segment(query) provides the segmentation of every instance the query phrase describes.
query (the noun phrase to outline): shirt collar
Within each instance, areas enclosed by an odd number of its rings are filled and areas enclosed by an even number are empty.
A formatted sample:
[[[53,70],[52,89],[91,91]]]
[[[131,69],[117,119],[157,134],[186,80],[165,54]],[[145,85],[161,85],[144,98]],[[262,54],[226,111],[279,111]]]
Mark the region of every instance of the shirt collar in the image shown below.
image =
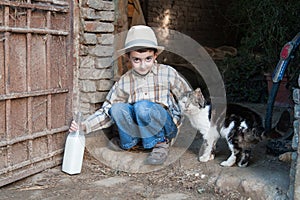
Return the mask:
[[[154,63],[152,68],[151,71],[153,74],[157,75],[157,71],[159,63],[158,65],[158,63]]]
[[[152,74],[157,75],[157,69],[159,64],[156,63],[155,62],[149,72],[145,75],[141,75],[137,73],[137,72],[132,69],[132,73],[136,76],[140,77],[144,77],[151,73],[154,73]]]

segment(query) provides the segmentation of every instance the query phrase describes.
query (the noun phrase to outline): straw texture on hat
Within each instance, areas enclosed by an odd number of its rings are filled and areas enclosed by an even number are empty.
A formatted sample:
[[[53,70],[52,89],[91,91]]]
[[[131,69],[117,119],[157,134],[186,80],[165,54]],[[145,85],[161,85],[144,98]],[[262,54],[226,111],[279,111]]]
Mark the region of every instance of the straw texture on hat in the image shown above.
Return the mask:
[[[124,48],[117,51],[117,55],[119,56],[131,51],[143,48],[153,48],[157,49],[157,53],[160,54],[164,49],[164,47],[160,46],[158,46],[157,39],[154,32],[150,27],[143,25],[138,25],[131,27],[128,32],[126,38]]]

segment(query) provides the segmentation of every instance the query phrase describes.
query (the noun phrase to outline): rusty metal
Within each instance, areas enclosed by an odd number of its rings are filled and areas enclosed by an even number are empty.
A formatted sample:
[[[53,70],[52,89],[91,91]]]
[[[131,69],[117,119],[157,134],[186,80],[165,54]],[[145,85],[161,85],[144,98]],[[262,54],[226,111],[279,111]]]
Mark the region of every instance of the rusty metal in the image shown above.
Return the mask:
[[[60,1],[45,0],[29,1],[0,1],[0,33],[1,37],[0,44],[4,47],[0,51],[0,80],[3,85],[0,89],[0,111],[3,117],[0,122],[0,187],[7,184],[43,170],[60,164],[68,125],[71,115],[72,97],[71,93],[73,86],[73,61],[72,54],[73,50],[72,15],[72,0]]]

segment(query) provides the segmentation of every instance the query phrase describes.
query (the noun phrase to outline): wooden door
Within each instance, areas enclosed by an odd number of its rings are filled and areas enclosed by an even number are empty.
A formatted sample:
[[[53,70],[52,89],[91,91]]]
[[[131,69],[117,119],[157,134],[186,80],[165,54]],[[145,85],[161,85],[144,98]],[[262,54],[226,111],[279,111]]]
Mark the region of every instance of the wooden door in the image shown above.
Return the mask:
[[[13,1],[1,0],[0,5],[0,186],[13,182],[61,163],[62,155],[68,123],[71,117],[71,108],[72,102],[71,95],[73,74],[72,55],[73,48],[72,23],[72,0],[17,0]]]

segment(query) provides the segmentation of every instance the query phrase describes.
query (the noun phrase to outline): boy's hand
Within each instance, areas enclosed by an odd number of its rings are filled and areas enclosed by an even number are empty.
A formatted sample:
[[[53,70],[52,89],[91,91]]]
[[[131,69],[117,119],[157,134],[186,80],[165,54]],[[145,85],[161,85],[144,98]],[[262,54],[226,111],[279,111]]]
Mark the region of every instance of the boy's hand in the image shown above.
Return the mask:
[[[73,120],[71,123],[69,130],[69,132],[74,132],[78,130],[79,130],[79,126],[76,122],[76,121]],[[82,127],[80,127],[82,131],[86,131],[86,126],[83,124],[79,125]]]
[[[73,120],[71,123],[69,130],[69,132],[74,132],[78,130],[79,130],[79,125]]]

